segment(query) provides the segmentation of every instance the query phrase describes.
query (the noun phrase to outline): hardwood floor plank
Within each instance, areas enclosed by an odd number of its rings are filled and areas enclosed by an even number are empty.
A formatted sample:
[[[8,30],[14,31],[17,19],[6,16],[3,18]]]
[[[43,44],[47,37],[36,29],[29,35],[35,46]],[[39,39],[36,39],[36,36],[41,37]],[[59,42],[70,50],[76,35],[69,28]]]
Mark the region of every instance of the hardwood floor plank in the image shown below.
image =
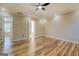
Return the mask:
[[[69,43],[65,45],[62,49],[63,50],[59,50],[61,51],[56,55],[60,56],[63,56],[66,52],[68,48],[71,43],[67,42]]]
[[[77,45],[74,44],[71,52],[71,56],[74,56],[75,52],[75,46]]]
[[[50,55],[55,55],[61,46],[67,42],[62,41],[64,42],[59,43],[57,47],[55,48],[49,53],[48,54],[48,55],[52,56]]]
[[[42,37],[41,38],[35,39],[35,42],[34,47],[32,47],[31,40],[23,40],[11,42],[13,43],[11,50],[13,51],[11,51],[11,55],[16,56],[79,56],[79,44],[72,42],[74,43],[70,42],[69,42],[61,40],[54,39]],[[0,53],[4,52],[3,51],[3,44],[4,43],[0,44]]]

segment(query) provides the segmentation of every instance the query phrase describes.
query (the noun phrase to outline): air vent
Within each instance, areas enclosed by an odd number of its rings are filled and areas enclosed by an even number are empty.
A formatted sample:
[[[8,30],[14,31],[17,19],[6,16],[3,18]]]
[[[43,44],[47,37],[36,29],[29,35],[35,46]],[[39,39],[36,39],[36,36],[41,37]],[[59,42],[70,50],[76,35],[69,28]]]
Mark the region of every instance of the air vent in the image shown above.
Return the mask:
[[[21,12],[17,12],[18,17],[19,16],[23,16],[23,13]]]

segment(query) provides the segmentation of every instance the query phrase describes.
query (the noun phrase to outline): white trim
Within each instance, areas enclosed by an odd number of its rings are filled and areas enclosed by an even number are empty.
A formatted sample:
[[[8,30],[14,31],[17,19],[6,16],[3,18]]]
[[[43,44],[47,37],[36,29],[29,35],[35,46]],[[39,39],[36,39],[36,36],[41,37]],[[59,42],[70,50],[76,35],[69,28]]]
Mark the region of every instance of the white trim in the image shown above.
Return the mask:
[[[14,41],[25,40],[30,40],[28,38],[24,38],[22,39],[16,39],[11,41]]]

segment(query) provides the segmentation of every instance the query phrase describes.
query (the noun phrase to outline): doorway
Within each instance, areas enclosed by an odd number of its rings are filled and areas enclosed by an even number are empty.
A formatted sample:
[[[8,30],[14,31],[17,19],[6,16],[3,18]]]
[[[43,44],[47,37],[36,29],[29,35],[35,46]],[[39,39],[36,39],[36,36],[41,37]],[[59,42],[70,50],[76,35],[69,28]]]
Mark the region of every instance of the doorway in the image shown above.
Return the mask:
[[[29,51],[30,51],[34,52],[35,48],[35,21],[31,19],[29,19],[29,41],[30,39]],[[31,54],[34,55],[34,54],[35,53]]]

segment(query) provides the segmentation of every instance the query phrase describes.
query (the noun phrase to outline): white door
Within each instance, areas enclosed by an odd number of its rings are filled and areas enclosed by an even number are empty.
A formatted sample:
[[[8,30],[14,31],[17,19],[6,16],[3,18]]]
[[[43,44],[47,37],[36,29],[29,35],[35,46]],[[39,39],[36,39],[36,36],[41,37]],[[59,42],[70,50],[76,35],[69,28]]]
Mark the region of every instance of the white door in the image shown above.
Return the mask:
[[[30,43],[29,48],[29,52],[33,52],[35,49],[35,21],[33,20],[29,20],[29,37]],[[32,55],[35,55],[35,53],[32,53]]]
[[[29,39],[35,39],[35,21],[33,20],[29,20]]]

